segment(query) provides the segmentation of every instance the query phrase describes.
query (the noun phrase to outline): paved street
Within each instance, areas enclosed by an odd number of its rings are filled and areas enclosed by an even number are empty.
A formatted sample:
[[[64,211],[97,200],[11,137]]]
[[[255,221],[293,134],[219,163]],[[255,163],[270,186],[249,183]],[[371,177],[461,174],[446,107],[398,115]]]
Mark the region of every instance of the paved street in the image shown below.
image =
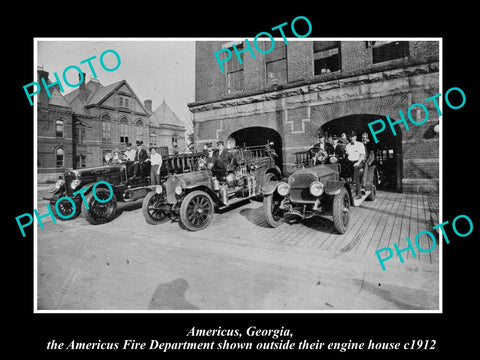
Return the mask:
[[[146,223],[141,212],[141,200],[131,204],[121,204],[118,216],[110,223],[96,226],[90,225],[81,217],[71,221],[53,223],[45,217],[45,229],[38,228],[38,309],[43,310],[341,310],[435,310],[439,308],[439,246],[429,253],[417,253],[417,259],[404,252],[405,263],[401,264],[398,257],[385,262],[386,272],[382,270],[375,254],[377,249],[397,243],[403,248],[408,237],[413,240],[418,232],[432,229],[434,219],[438,219],[438,198],[423,194],[402,194],[378,191],[375,202],[365,201],[362,206],[353,210],[349,231],[343,235],[336,234],[331,219],[310,219],[300,223],[284,224],[275,229],[269,228],[264,221],[261,202],[252,201],[222,214],[215,214],[211,225],[203,231],[191,232],[182,229],[177,222],[154,226]],[[39,201],[37,209],[41,215],[45,213],[45,201]],[[424,249],[430,248],[427,236],[422,245]],[[43,194],[44,187],[39,189],[39,200]]]

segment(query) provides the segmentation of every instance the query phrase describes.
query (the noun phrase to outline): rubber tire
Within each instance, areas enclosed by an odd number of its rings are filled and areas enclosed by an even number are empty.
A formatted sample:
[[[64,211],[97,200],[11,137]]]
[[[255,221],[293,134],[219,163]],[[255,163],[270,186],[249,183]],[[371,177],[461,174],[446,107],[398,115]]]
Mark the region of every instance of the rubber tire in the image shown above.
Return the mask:
[[[264,184],[278,180],[278,178],[276,174],[274,173],[269,173],[265,174],[265,177]]]
[[[57,211],[55,207],[56,202],[50,202],[50,205],[55,215],[55,218],[61,221],[67,221],[72,220],[76,218],[80,215],[82,211],[82,207],[81,204],[73,199],[76,207],[76,208],[74,216],[70,217],[71,218],[66,219],[59,216]],[[63,200],[66,201],[70,204],[72,204],[67,200]],[[64,215],[66,215],[62,212],[61,214]]]
[[[209,194],[203,191],[199,190],[195,190],[187,194],[183,200],[180,207],[180,219],[181,223],[187,230],[192,231],[198,231],[206,228],[210,223],[213,217],[214,209],[214,205],[212,200]],[[196,225],[191,224],[187,217],[187,209],[190,202],[195,197],[200,195],[207,199],[210,205],[210,213],[208,214],[205,222],[199,226],[194,226]]]
[[[283,221],[283,216],[276,220],[272,212],[272,204],[274,199],[273,198],[274,194],[269,194],[271,195],[266,195],[263,200],[263,205],[264,215],[266,222],[270,227],[275,228],[279,226]]]
[[[370,188],[370,192],[371,191],[369,195],[366,199],[366,200],[370,201],[374,201],[376,198],[376,186],[372,184]]]
[[[158,194],[154,191],[150,191],[146,196],[143,201],[142,206],[142,210],[145,220],[148,224],[155,225],[161,224],[164,223],[169,220],[169,218],[166,214],[162,219],[153,219],[151,215],[148,208],[150,202],[154,196],[161,196],[161,194]],[[166,199],[163,200],[166,202]]]
[[[107,203],[106,203],[109,207],[109,214],[105,217],[99,218],[94,215],[91,210],[97,202],[93,195],[93,192],[91,192],[86,196],[85,200],[82,204],[82,211],[85,215],[85,218],[90,224],[95,225],[106,223],[110,221],[114,216],[116,212],[117,206],[117,201],[115,195],[112,195],[112,199]],[[104,198],[108,198],[110,195],[110,191],[104,188],[96,188],[95,191],[98,198],[102,199],[102,195],[108,195]],[[88,205],[89,209],[86,208],[85,201]]]
[[[341,234],[345,233],[348,228],[348,225],[350,221],[350,212],[349,210],[347,220],[345,225],[343,218],[344,213],[343,210],[343,206],[346,196],[346,200],[348,204],[348,209],[350,210],[350,201],[349,195],[346,189],[342,188],[339,194],[335,194],[333,201],[333,220],[335,229]]]

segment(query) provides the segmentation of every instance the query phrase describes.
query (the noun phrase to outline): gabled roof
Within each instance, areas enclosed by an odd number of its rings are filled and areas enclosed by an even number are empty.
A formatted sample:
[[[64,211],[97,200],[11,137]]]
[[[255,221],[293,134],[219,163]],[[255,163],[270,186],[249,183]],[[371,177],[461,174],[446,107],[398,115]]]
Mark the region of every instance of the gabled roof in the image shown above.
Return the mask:
[[[65,96],[62,96],[56,85],[52,90],[50,99],[49,100],[49,105],[52,105],[64,107],[71,108],[70,104],[68,103],[64,97]]]
[[[121,80],[121,81],[105,86],[99,87],[96,92],[92,94],[88,99],[87,97],[87,104],[85,105],[95,105],[100,103],[107,97],[115,90],[122,85],[125,81],[126,80]]]
[[[145,113],[150,114],[144,106],[142,101],[138,97],[127,82],[126,80],[122,80],[111,84],[104,87],[99,81],[95,79],[91,79],[88,83],[85,84],[86,95],[87,93],[86,99],[80,99],[81,103],[86,107],[96,105],[100,105],[104,101],[115,91],[124,85],[130,90],[131,94],[135,97]],[[80,94],[80,89],[79,87],[65,96],[66,101],[71,104],[77,99]]]
[[[166,103],[164,99],[162,103],[158,108],[154,111],[150,117],[150,124],[154,126],[158,126],[167,125],[179,127],[185,129],[185,125],[177,116]]]

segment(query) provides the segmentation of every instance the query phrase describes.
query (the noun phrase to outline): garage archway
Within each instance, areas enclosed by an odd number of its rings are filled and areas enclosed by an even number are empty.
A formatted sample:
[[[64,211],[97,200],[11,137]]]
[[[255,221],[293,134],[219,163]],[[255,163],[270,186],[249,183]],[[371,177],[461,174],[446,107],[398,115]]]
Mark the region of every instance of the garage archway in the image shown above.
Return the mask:
[[[385,131],[377,135],[379,141],[375,146],[377,165],[382,172],[382,180],[379,188],[385,190],[402,191],[403,164],[402,143],[402,127],[396,124],[395,128],[397,135],[393,135],[388,126]],[[382,119],[387,123],[384,115],[362,114],[355,114],[342,117],[332,120],[324,124],[320,127],[321,131],[327,136],[340,136],[343,131],[348,135],[352,131],[356,132],[358,141],[361,141],[361,134],[366,131],[372,144],[374,141],[368,127],[368,123],[378,119]]]
[[[273,147],[278,156],[275,160],[277,166],[283,171],[282,143],[281,137],[279,133],[272,129],[264,127],[260,127],[249,127],[238,130],[229,135],[229,137],[234,138],[236,142],[236,145],[240,147],[249,146],[265,145],[270,142],[273,142]]]

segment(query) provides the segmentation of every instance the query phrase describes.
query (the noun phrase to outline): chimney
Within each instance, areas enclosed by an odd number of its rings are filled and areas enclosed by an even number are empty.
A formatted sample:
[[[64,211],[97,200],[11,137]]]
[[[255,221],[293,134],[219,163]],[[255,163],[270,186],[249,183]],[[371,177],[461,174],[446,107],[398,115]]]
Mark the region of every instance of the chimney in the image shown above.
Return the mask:
[[[41,79],[43,78],[46,84],[50,84],[50,82],[48,78],[49,76],[49,72],[45,71],[43,68],[37,67],[37,82],[42,85]],[[49,100],[47,93],[42,89],[37,96],[38,96],[37,101],[40,105],[47,106],[48,106]]]
[[[153,112],[152,109],[152,100],[144,100],[144,104],[145,108],[149,111],[148,112],[152,113]]]
[[[85,81],[86,83],[86,75],[87,74],[83,73],[83,80],[80,85],[79,88],[79,99],[82,101],[86,101],[86,100],[88,96],[88,92],[86,88]],[[80,74],[79,76],[79,81],[80,79]]]

